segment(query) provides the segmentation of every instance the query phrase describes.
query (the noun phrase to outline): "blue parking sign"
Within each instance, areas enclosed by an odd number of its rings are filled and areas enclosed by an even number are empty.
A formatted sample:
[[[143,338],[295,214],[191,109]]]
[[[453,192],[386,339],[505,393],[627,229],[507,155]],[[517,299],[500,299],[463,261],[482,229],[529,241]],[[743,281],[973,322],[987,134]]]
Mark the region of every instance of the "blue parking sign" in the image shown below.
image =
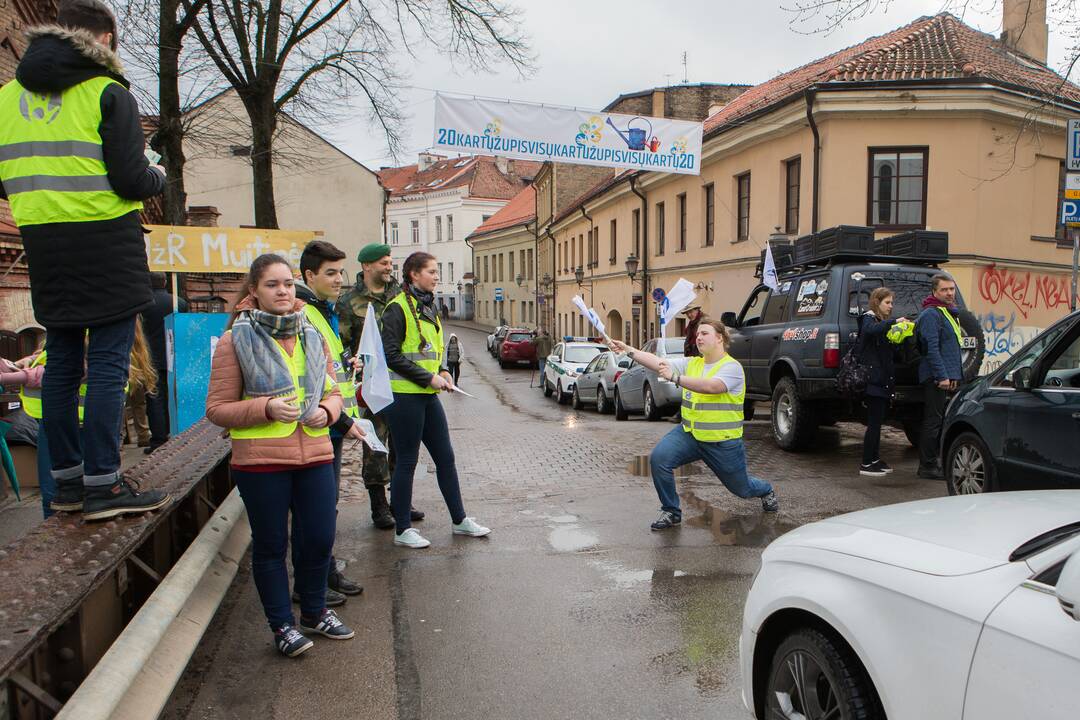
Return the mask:
[[[1071,227],[1080,227],[1080,200],[1064,200],[1062,203],[1062,214],[1061,223]]]
[[[1067,171],[1080,171],[1080,118],[1068,120],[1066,157],[1067,167]]]

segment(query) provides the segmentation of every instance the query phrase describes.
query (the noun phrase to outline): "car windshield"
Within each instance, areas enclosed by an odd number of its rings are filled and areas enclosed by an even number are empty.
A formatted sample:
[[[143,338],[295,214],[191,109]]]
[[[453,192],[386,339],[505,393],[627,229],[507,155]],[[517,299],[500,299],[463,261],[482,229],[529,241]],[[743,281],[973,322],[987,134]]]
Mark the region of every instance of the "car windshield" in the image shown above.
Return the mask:
[[[519,342],[528,341],[532,338],[531,334],[525,333],[512,333],[507,336],[507,341],[514,342]]]
[[[599,353],[603,349],[599,347],[579,346],[577,347],[569,347],[566,351],[564,361],[570,363],[587,363]]]

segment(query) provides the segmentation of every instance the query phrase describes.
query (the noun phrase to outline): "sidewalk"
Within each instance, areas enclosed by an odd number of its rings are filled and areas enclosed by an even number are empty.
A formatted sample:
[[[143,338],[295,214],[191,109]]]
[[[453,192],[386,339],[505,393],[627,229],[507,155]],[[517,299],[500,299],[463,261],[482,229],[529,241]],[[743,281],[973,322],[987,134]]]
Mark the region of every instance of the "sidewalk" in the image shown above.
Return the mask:
[[[489,334],[493,332],[495,327],[469,320],[449,319],[443,322],[449,327],[457,327],[472,330]]]

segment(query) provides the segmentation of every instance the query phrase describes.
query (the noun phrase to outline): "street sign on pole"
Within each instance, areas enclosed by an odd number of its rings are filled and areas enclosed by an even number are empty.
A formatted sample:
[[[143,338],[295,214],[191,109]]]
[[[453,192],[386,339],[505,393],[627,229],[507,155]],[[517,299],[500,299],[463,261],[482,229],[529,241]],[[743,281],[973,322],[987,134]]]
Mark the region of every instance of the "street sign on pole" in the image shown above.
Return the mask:
[[[1066,176],[1065,199],[1080,200],[1080,173],[1068,173]]]
[[[1067,199],[1062,202],[1062,210],[1061,223],[1069,227],[1080,227],[1080,200],[1075,200]]]
[[[1075,118],[1068,121],[1066,141],[1066,162],[1068,171],[1080,171],[1080,118]]]

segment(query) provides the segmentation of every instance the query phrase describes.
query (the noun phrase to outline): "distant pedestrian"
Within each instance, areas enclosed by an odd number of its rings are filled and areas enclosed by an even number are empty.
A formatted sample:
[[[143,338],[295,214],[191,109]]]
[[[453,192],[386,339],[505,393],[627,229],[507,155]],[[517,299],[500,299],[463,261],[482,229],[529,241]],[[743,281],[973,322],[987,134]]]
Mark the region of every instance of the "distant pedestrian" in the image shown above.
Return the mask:
[[[137,314],[151,306],[152,299],[140,213],[142,201],[162,193],[165,186],[164,170],[147,162],[139,109],[121,72],[115,15],[102,0],[69,0],[60,3],[56,24],[29,29],[30,44],[19,63],[15,78],[0,89],[0,198],[8,198],[15,222],[20,230],[28,264],[35,317],[45,328],[49,361],[43,382],[43,405],[53,474],[58,484],[55,501],[66,508],[83,508],[88,518],[143,512],[163,506],[168,496],[157,490],[141,492],[121,475],[119,428],[123,421],[126,382]],[[86,422],[80,434],[76,399],[84,374],[89,388],[86,398]]]
[[[880,436],[882,424],[893,394],[895,379],[894,352],[896,347],[887,337],[894,325],[908,323],[906,318],[891,319],[895,293],[888,288],[879,287],[870,294],[869,310],[859,318],[859,356],[862,363],[871,370],[865,392],[864,403],[867,409],[867,428],[864,436],[862,461],[859,474],[866,476],[883,476],[892,472],[891,468],[880,456]]]
[[[395,401],[380,413],[388,422],[396,459],[391,484],[391,503],[396,524],[395,544],[411,548],[424,548],[431,544],[411,526],[410,514],[414,474],[422,441],[435,463],[437,480],[451,517],[453,534],[477,537],[488,535],[491,531],[466,515],[461,497],[458,475],[446,417],[437,393],[452,391],[455,386],[448,370],[443,364],[444,343],[441,322],[435,309],[433,293],[440,279],[434,255],[416,251],[405,260],[402,271],[404,291],[390,302],[383,317],[382,338]]]
[[[551,354],[553,347],[552,339],[546,329],[541,328],[533,341],[536,359],[536,368],[539,373],[539,387],[543,388],[544,382],[544,372],[546,365],[548,356]]]
[[[278,651],[291,658],[308,650],[313,644],[300,630],[338,640],[355,636],[326,605],[327,582],[336,526],[336,492],[333,466],[334,454],[328,427],[338,419],[343,406],[328,345],[307,319],[301,302],[296,299],[292,267],[279,255],[264,254],[253,261],[231,323],[215,347],[205,411],[210,422],[228,429],[232,440],[231,473],[246,508],[252,532],[252,575]],[[292,610],[286,561],[290,512],[295,526],[303,533],[302,558],[293,558],[295,587],[300,597],[301,617],[298,631]]]
[[[174,312],[174,301],[180,313],[187,313],[189,309],[187,301],[182,297],[174,300],[174,296],[167,290],[167,277],[165,273],[151,271],[150,276],[153,292],[153,306],[142,313],[143,324],[150,350],[150,354],[157,372],[158,381],[156,394],[147,396],[147,413],[150,432],[150,445],[145,452],[149,454],[168,441],[170,434],[170,423],[168,409],[169,384],[165,324],[165,319]]]
[[[449,320],[449,311],[448,307],[445,303],[441,303],[441,315],[443,320]]]
[[[651,526],[654,531],[672,528],[680,524],[682,515],[674,477],[675,468],[701,459],[731,492],[741,498],[760,498],[763,512],[778,512],[779,503],[771,484],[747,472],[743,432],[745,381],[743,367],[726,352],[731,340],[727,328],[718,321],[702,319],[699,324],[696,344],[701,356],[689,358],[660,357],[633,348],[623,342],[612,340],[609,345],[614,352],[625,353],[633,360],[682,388],[681,426],[670,431],[653,450],[649,459],[653,481],[661,504],[660,516]]]
[[[464,354],[460,340],[454,333],[451,333],[446,345],[446,362],[454,384],[457,385],[460,373],[460,365],[464,358]]]
[[[692,305],[683,311],[688,323],[685,334],[684,345],[684,357],[696,357],[700,355],[697,345],[697,330],[701,321],[704,317],[700,305]]]
[[[915,331],[921,355],[917,375],[924,388],[924,416],[919,448],[920,460],[917,476],[930,479],[943,479],[944,475],[938,454],[944,412],[948,393],[955,391],[963,377],[961,346],[962,334],[956,306],[956,284],[952,277],[944,273],[938,273],[932,277],[932,293],[922,303],[923,310],[918,317]]]

